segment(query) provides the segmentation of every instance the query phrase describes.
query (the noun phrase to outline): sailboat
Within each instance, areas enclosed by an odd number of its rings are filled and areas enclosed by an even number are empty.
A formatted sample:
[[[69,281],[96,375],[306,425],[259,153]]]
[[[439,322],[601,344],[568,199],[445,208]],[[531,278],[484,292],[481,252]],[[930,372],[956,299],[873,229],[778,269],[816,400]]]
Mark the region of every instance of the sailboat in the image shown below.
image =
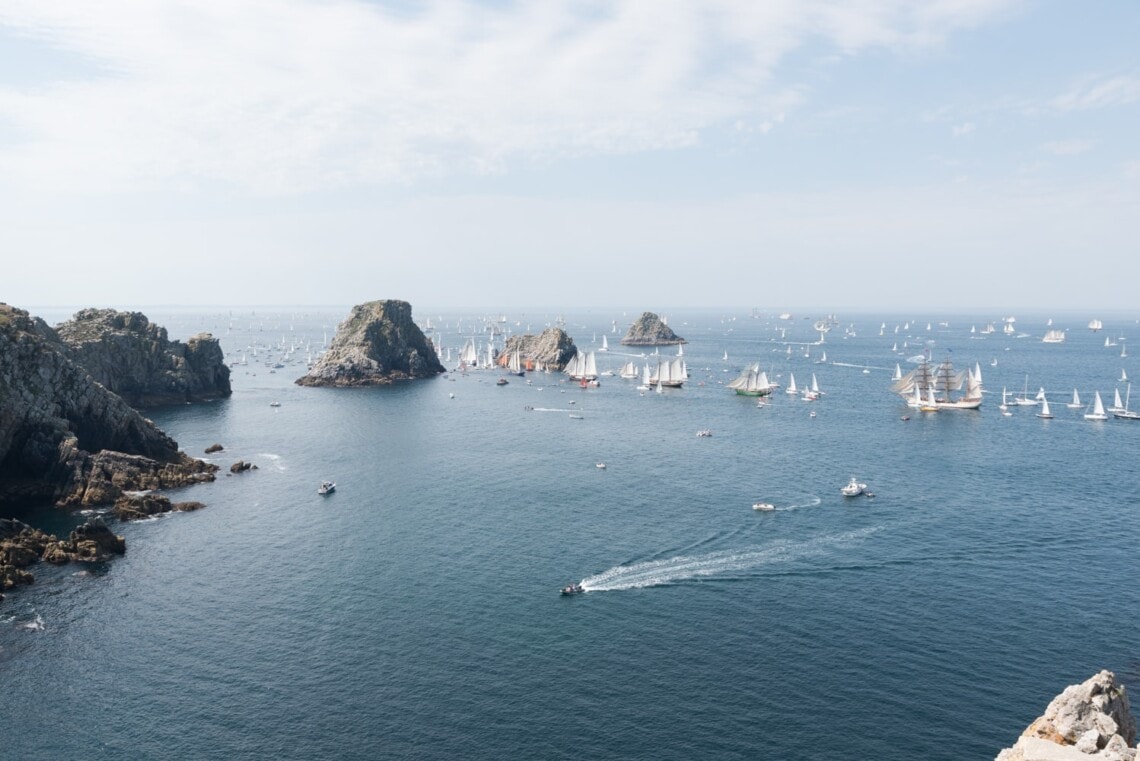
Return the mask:
[[[1087,420],[1102,421],[1109,419],[1104,408],[1098,391],[1096,391],[1094,397],[1093,409],[1091,413],[1085,413],[1083,417]]]
[[[825,364],[827,361],[827,356],[826,351],[823,351],[820,357],[818,361],[817,359],[817,364]]]
[[[744,369],[738,377],[726,386],[733,389],[737,395],[757,397],[770,395],[772,389],[766,374],[760,370],[759,363],[754,363]]]
[[[1071,402],[1067,404],[1067,407],[1071,409],[1078,409],[1084,406],[1081,402],[1079,397],[1078,390],[1074,388],[1072,400]]]
[[[1114,417],[1119,419],[1134,420],[1140,420],[1140,413],[1133,412],[1128,409],[1130,396],[1130,384],[1129,384],[1126,391],[1126,395],[1123,409],[1114,412]]]
[[[603,334],[602,345],[599,351],[604,351],[602,352],[608,351],[608,344],[607,337]]]
[[[935,409],[976,409],[980,407],[983,400],[980,380],[970,370],[956,373],[949,358],[935,367],[923,357],[922,362],[914,369],[893,383],[891,390],[907,398],[913,395],[914,400],[921,399],[919,410],[931,407]],[[962,389],[965,383],[966,391],[959,398],[952,398],[951,393]],[[908,405],[916,407],[916,401],[908,400]]]
[[[1093,318],[1088,324],[1088,329],[1095,332],[1103,328],[1103,324],[1101,320]]]
[[[727,350],[725,350],[723,356],[723,361],[728,361],[728,354]]]
[[[785,388],[785,393],[793,395],[797,394],[798,391],[793,373],[789,373],[789,383],[786,389]]]
[[[898,381],[902,378],[902,374],[900,365],[896,362],[896,367],[892,380]]]
[[[619,376],[624,379],[634,379],[638,378],[639,373],[633,361],[630,361],[623,365],[619,371]]]
[[[1113,406],[1108,409],[1109,412],[1115,413],[1123,411],[1125,408],[1123,403],[1119,394],[1119,390],[1118,388],[1114,390],[1114,399]]]
[[[598,374],[594,352],[589,352],[585,354],[578,352],[573,359],[568,362],[564,371],[574,380],[588,381],[597,379]]]
[[[1128,377],[1126,372],[1123,368],[1121,372],[1120,382],[1126,382],[1128,381]]]
[[[1028,375],[1026,375],[1025,387],[1021,396],[1015,398],[1015,404],[1021,406],[1034,406],[1038,404],[1039,400],[1029,398],[1027,394]]]
[[[1045,419],[1050,419],[1054,417],[1050,409],[1047,399],[1042,394],[1040,410],[1037,414],[1037,417]]]
[[[460,368],[474,368],[478,363],[478,356],[473,337],[466,342],[460,354]]]
[[[1002,401],[998,409],[1004,412],[1008,409],[1007,392],[1006,387],[1003,387],[1002,392]]]
[[[651,386],[651,372],[648,364],[644,364],[641,377],[641,383],[636,388],[640,391],[648,390]]]
[[[822,392],[820,390],[816,376],[813,372],[812,379],[810,388],[804,390],[802,395],[804,401],[815,401],[820,397]]]

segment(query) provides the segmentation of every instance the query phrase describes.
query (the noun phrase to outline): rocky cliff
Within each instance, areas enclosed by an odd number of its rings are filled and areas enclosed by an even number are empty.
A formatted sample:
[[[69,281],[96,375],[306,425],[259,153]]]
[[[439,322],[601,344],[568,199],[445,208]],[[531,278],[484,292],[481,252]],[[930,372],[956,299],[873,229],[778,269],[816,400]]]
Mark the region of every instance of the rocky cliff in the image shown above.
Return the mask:
[[[621,341],[622,345],[647,346],[685,344],[686,340],[676,335],[672,330],[658,315],[647,311],[642,314],[631,326]]]
[[[24,569],[41,560],[57,564],[73,561],[102,561],[116,554],[121,555],[125,553],[125,543],[123,537],[113,534],[100,518],[93,518],[71,532],[68,539],[63,540],[16,520],[0,518],[0,591],[5,591],[19,584],[31,584],[34,580],[33,575]]]
[[[27,312],[0,303],[0,509],[14,504],[50,501],[62,506],[110,504],[125,491],[174,487],[212,478],[217,467],[181,454],[174,441],[115,394],[97,382],[72,357],[70,350],[41,319],[31,318]]]
[[[306,375],[295,381],[301,386],[357,386],[386,384],[398,380],[430,377],[445,371],[432,344],[413,321],[411,304],[397,300],[380,300],[355,306],[347,318],[339,326],[330,347]]]
[[[169,340],[166,329],[150,322],[146,316],[138,312],[121,312],[110,309],[85,309],[76,313],[72,319],[57,326],[56,333],[69,348],[72,358],[96,380],[134,406],[138,407],[199,401],[229,396],[231,392],[229,368],[225,364],[222,350],[217,340],[206,332],[193,337],[186,343]]]
[[[573,341],[561,328],[548,328],[538,335],[518,335],[508,338],[500,355],[500,364],[505,365],[516,348],[519,350],[522,362],[530,369],[560,371],[579,352]]]
[[[1042,716],[1029,725],[1015,745],[1000,752],[994,761],[1134,761],[1137,757],[1136,728],[1124,687],[1118,683],[1112,672],[1103,671],[1086,681],[1067,688],[1051,702]]]

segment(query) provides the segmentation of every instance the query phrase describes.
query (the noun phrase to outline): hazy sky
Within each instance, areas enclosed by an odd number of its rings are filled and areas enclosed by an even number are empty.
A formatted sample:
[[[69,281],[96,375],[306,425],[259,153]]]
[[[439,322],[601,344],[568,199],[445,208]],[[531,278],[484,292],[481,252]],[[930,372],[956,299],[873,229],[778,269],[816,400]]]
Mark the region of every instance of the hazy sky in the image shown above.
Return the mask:
[[[349,304],[382,297],[442,306],[717,306],[974,309],[1134,309],[1140,289],[1140,3],[988,0],[794,0],[590,2],[366,2],[362,0],[50,0],[2,0],[0,12],[0,300],[18,305]]]

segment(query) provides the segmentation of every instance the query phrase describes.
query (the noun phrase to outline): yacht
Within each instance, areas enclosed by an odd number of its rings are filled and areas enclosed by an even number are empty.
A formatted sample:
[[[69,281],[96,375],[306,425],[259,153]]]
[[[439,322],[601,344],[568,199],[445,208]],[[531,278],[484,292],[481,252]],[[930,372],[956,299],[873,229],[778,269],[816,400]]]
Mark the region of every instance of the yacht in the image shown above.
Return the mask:
[[[322,482],[317,491],[318,494],[325,495],[333,493],[336,488],[336,483],[327,480]]]
[[[842,495],[846,497],[854,497],[863,494],[866,488],[867,484],[858,482],[856,477],[852,476],[848,484],[841,488]]]

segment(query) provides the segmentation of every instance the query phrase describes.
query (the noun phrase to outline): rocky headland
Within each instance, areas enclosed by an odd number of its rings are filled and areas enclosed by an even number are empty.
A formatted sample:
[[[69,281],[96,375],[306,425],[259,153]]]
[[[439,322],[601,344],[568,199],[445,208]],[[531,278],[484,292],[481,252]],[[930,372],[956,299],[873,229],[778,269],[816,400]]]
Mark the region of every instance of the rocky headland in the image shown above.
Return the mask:
[[[643,346],[674,345],[688,343],[685,339],[677,335],[657,314],[647,311],[642,314],[631,326],[621,341],[622,345]]]
[[[224,362],[223,352],[217,339],[207,333],[196,335],[185,343],[169,340],[166,329],[153,323],[142,313],[104,309],[85,309],[76,313],[72,319],[56,326],[55,332],[70,351],[71,358],[88,372],[91,377],[135,407],[141,407],[209,400],[231,396],[230,371]]]
[[[50,502],[63,507],[111,504],[125,492],[176,487],[214,478],[216,466],[190,457],[179,451],[177,443],[91,375],[73,358],[72,351],[41,319],[29,317],[28,312],[0,303],[0,510],[22,504]]]
[[[994,761],[1134,761],[1139,754],[1136,744],[1136,723],[1131,713],[1125,689],[1110,671],[1102,671],[1080,684],[1069,686],[1048,705],[1044,714],[1029,725],[1015,745],[1000,752]]]
[[[294,382],[303,386],[362,386],[388,384],[396,381],[432,377],[445,371],[432,344],[412,319],[412,308],[408,302],[397,300],[380,300],[357,305],[340,325],[330,346],[308,373]]]
[[[510,355],[517,349],[523,363],[535,369],[557,371],[562,370],[570,360],[576,356],[578,350],[570,336],[560,328],[554,327],[545,330],[537,336],[529,334],[512,336],[507,339],[503,350],[500,355],[501,364],[505,364]]]

